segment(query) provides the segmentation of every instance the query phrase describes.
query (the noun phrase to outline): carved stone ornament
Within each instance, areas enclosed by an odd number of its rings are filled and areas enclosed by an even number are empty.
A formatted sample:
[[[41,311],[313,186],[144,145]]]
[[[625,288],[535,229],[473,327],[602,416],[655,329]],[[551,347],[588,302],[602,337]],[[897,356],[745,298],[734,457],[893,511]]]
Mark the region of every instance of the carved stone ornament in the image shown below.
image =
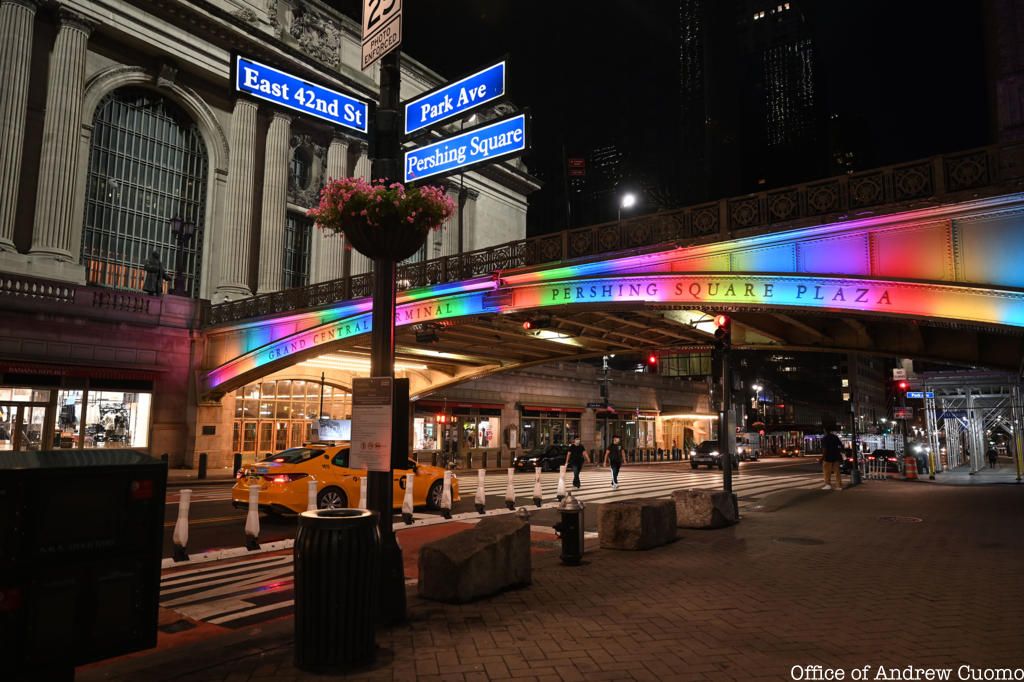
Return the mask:
[[[295,175],[289,172],[288,187],[288,201],[294,205],[308,208],[316,206],[319,201],[320,190],[324,183],[325,177],[327,148],[319,144],[309,134],[296,134],[290,138],[291,155],[304,152],[308,154],[311,162],[310,174],[306,186],[299,187]]]
[[[155,83],[158,88],[167,88],[171,86],[175,83],[178,71],[178,67],[174,63],[168,62],[164,62],[160,64],[155,80]]]
[[[247,7],[236,10],[231,15],[250,24],[257,24],[259,20],[257,14],[250,8]]]
[[[292,22],[288,29],[288,33],[296,40],[299,46],[304,52],[317,61],[336,68],[340,67],[341,27],[329,17],[311,8],[304,3],[298,3],[292,14]]]
[[[278,15],[278,0],[268,0],[266,10],[268,21],[272,27],[277,28],[279,24]]]

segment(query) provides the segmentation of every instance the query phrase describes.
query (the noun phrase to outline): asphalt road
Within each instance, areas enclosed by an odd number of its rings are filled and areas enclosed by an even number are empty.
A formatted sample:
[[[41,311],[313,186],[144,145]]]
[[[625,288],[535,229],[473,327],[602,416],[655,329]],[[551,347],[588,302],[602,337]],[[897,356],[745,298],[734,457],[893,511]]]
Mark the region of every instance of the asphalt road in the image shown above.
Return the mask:
[[[190,552],[239,547],[245,544],[244,530],[246,511],[233,508],[230,498],[231,481],[220,484],[194,485],[171,485],[168,490],[163,548],[163,557],[172,556],[172,533],[178,514],[178,492],[188,486],[193,490],[190,508],[188,548]],[[583,486],[579,497],[586,502],[585,530],[596,531],[597,505],[604,501],[631,497],[668,495],[673,489],[689,487],[716,487],[721,485],[721,473],[716,470],[692,470],[689,462],[626,465],[620,472],[620,490],[610,491],[608,470],[588,465],[582,475]],[[814,457],[793,459],[774,458],[742,463],[740,472],[734,476],[734,490],[739,494],[742,510],[743,502],[783,488],[812,485],[815,480],[812,475],[821,470]],[[260,514],[260,542],[265,543],[295,537],[296,517]],[[473,512],[476,479],[471,473],[460,474],[461,500],[453,505],[452,514]],[[532,475],[525,473],[516,475],[517,506],[532,507]],[[557,512],[545,509],[531,516],[531,523],[549,525],[556,521]],[[505,507],[504,493],[487,495],[487,509]],[[543,477],[547,495],[552,497],[558,473],[545,473]],[[493,474],[488,492],[493,493],[497,487],[504,491],[505,475]],[[418,514],[439,514],[425,509],[416,509]],[[401,524],[400,516],[396,516],[396,524]]]

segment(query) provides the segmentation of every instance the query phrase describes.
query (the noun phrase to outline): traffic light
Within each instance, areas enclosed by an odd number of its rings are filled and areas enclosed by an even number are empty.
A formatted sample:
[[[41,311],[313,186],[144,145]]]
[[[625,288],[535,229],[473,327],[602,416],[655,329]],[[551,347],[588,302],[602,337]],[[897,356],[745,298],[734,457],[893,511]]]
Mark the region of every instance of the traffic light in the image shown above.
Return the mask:
[[[897,384],[898,390],[906,392],[909,387],[909,383],[905,380],[900,380]]]
[[[544,317],[542,318],[531,318],[524,321],[522,326],[524,330],[528,331],[538,329],[548,328],[552,325],[552,321],[550,317]]]
[[[657,366],[657,355],[653,352],[648,354],[647,361],[648,366]]]
[[[714,334],[715,341],[714,345],[715,351],[728,351],[731,347],[731,338],[730,319],[725,315],[718,315],[713,319],[716,326]]]

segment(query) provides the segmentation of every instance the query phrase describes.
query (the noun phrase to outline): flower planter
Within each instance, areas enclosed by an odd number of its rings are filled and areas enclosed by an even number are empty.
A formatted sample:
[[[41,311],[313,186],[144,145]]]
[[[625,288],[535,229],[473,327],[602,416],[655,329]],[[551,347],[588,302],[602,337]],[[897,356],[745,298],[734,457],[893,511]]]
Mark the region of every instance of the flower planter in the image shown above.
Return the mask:
[[[400,262],[414,255],[424,244],[428,231],[415,230],[404,226],[373,226],[348,224],[342,231],[352,248],[371,259],[388,258],[396,262]]]

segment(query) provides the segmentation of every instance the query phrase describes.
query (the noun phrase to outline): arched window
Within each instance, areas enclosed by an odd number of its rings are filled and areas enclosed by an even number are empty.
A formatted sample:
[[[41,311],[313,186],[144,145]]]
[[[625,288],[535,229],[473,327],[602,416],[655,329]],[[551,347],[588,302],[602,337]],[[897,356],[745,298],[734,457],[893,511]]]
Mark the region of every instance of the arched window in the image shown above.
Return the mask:
[[[182,247],[182,268],[186,295],[198,298],[208,166],[206,149],[196,124],[173,102],[154,92],[139,88],[121,88],[107,95],[97,108],[91,142],[82,246],[82,260],[87,269],[89,283],[125,289],[142,290],[145,278],[144,264],[155,250],[171,278],[175,276],[179,244],[171,226],[171,218],[179,218],[195,226],[194,234]]]

